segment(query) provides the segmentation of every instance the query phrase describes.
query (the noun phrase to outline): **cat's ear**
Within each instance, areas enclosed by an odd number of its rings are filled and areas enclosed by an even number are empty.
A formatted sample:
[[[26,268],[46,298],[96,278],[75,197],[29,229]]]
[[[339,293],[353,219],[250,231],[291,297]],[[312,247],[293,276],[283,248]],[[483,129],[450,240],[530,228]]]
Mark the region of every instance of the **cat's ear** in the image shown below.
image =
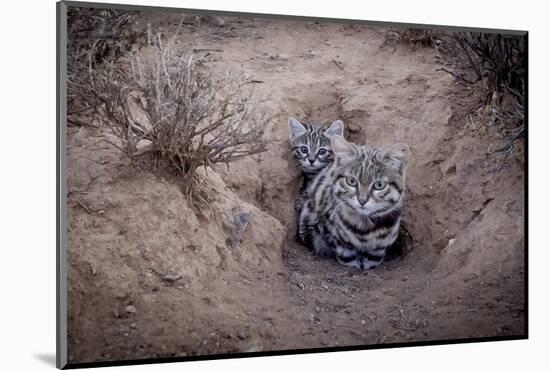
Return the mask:
[[[299,121],[292,117],[290,117],[288,121],[289,134],[290,140],[291,142],[298,137],[306,133],[306,129],[304,125],[299,122]]]
[[[343,136],[344,132],[344,125],[342,121],[340,120],[336,120],[338,121],[334,121],[324,132],[324,136],[330,137],[334,135]]]
[[[411,152],[407,144],[399,143],[394,145],[384,153],[383,157],[385,162],[396,169],[401,173],[409,161],[411,154]]]
[[[356,153],[354,146],[350,143],[345,140],[343,136],[337,135],[333,135],[331,138],[331,148],[334,154],[337,159],[347,159],[354,158]]]

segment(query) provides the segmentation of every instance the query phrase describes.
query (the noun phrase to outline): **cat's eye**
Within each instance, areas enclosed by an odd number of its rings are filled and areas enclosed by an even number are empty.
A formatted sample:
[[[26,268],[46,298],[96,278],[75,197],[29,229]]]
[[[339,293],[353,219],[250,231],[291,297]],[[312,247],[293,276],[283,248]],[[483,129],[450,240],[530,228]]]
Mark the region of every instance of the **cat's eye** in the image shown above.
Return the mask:
[[[328,151],[324,148],[320,148],[322,149],[319,149],[317,154],[320,156],[322,156],[326,155]]]
[[[376,190],[381,190],[385,188],[387,183],[381,180],[376,180],[373,184],[373,188]]]
[[[351,176],[347,176],[346,178],[346,182],[349,186],[353,187],[357,186],[357,180],[356,178]]]
[[[308,147],[306,146],[301,146],[299,149],[301,153],[306,154],[308,153]]]

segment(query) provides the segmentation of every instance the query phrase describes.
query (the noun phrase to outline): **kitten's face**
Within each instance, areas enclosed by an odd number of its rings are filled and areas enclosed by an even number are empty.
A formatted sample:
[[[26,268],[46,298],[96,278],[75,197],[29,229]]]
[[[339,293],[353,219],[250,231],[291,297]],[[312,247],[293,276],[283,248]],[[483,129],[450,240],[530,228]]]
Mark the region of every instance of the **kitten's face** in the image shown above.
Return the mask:
[[[334,135],[343,136],[343,123],[339,120],[334,122],[328,127],[324,127],[314,124],[303,124],[293,118],[289,118],[289,131],[293,157],[297,164],[304,174],[309,175],[313,175],[319,172],[334,160],[334,155],[331,146],[330,137]]]
[[[404,191],[406,166],[410,153],[408,147],[404,144],[397,144],[388,150],[384,150],[365,146],[356,146],[345,141],[333,139],[332,144],[339,165],[337,178],[334,185],[334,194],[338,199],[364,216],[371,216],[389,209],[401,204]]]

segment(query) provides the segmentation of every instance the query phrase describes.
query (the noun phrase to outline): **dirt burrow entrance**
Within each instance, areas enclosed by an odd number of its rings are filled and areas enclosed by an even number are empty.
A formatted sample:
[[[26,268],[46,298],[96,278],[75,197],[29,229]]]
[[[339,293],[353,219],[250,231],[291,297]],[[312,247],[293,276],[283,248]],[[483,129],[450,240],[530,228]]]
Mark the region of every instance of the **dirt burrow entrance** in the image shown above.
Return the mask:
[[[263,106],[274,117],[265,129],[270,148],[264,154],[207,171],[207,182],[218,194],[210,209],[197,212],[190,207],[173,178],[139,172],[102,139],[108,133],[100,128],[68,128],[69,286],[69,359],[77,362],[335,346],[523,334],[524,328],[523,193],[523,162],[513,158],[502,165],[502,158],[486,154],[496,140],[449,124],[463,118],[460,90],[449,76],[435,71],[431,50],[400,47],[391,52],[380,48],[381,30],[367,27],[292,23],[291,32],[299,32],[300,38],[289,37],[289,22],[266,21],[232,23],[237,36],[221,41],[208,29],[198,30],[188,37],[206,48],[225,50],[210,63],[220,66],[238,61],[243,69],[265,82],[257,87],[257,96],[270,96]],[[350,141],[384,146],[405,141],[414,153],[408,170],[402,234],[406,252],[372,271],[364,272],[346,268],[332,260],[316,258],[292,239],[294,225],[293,202],[301,180],[291,164],[288,146],[287,120],[290,115],[306,121],[330,122],[340,117],[346,125],[346,134]],[[343,70],[332,62],[340,55],[346,55]]]

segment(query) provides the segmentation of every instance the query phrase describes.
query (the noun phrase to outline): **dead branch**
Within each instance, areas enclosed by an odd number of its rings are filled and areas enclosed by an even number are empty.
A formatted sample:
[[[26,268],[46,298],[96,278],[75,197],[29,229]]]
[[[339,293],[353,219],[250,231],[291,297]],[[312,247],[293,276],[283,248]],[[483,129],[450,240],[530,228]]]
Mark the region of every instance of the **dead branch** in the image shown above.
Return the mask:
[[[524,132],[525,130],[523,126],[522,128],[508,140],[506,144],[499,148],[493,151],[493,153],[501,153],[506,152],[511,148],[515,141],[519,139],[524,136]]]
[[[465,83],[469,85],[476,85],[474,84],[478,81],[470,81],[454,72],[442,67],[441,68],[437,68],[436,71],[443,71],[450,74],[454,77]]]
[[[341,62],[334,60],[331,61],[340,69],[343,70],[344,68],[343,64]]]
[[[223,52],[223,50],[221,49],[203,48],[194,48],[193,51],[196,52]]]
[[[68,127],[69,126],[74,126],[79,127],[84,126],[89,127],[94,129],[98,129],[99,128],[95,125],[85,122],[79,120],[75,120],[70,118],[67,118]]]
[[[91,215],[95,215],[95,213],[93,212],[85,205],[80,201],[78,200],[76,200],[76,203],[84,209],[87,213]]]

